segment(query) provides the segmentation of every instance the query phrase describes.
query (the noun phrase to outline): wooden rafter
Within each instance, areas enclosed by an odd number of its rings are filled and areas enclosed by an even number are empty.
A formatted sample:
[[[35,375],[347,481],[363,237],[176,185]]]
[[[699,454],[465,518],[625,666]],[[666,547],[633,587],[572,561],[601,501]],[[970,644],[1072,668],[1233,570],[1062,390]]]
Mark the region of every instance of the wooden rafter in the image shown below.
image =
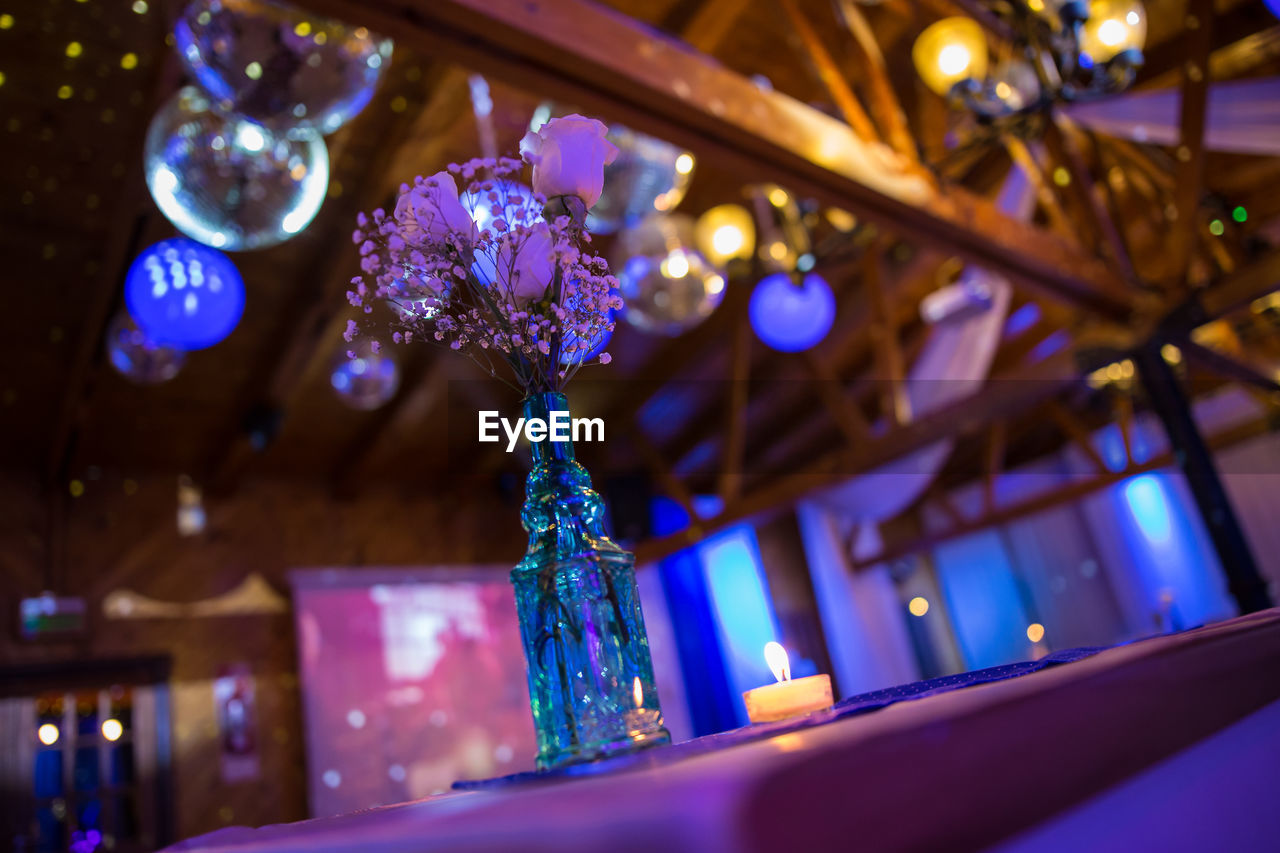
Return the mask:
[[[303,0],[299,5],[331,16],[364,22],[428,53],[455,59],[480,71],[562,97],[719,160],[727,166],[785,184],[793,191],[841,206],[865,218],[902,228],[923,244],[940,248],[1117,320],[1128,316],[1133,306],[1123,281],[1097,258],[1087,256],[1037,227],[1003,215],[989,202],[953,186],[920,203],[905,202],[862,183],[850,154],[864,145],[848,127],[780,93],[761,89],[749,80],[628,19],[583,0]]]
[[[877,243],[870,246],[864,257],[864,281],[871,301],[873,324],[872,331],[875,339],[878,371],[885,384],[883,409],[896,426],[909,422],[912,416],[910,402],[905,382],[906,370],[900,343],[897,316],[892,297],[882,280],[880,251]]]
[[[714,54],[716,49],[733,28],[751,0],[695,0],[679,4],[665,22],[667,30],[679,32],[682,38],[697,50],[707,54]]]
[[[1140,464],[1131,464],[1119,472],[1105,471],[1086,479],[1073,481],[1061,487],[1008,506],[983,513],[962,523],[903,542],[888,545],[879,553],[855,562],[852,568],[857,570],[910,556],[963,536],[1039,513],[1080,499],[1099,490],[1123,481],[1139,474],[1175,465],[1173,454],[1167,452]],[[1210,437],[1208,443],[1212,449],[1220,450],[1266,433],[1270,427],[1265,418],[1220,431]]]
[[[885,60],[871,26],[857,4],[850,0],[836,0],[837,13],[852,36],[854,45],[861,61],[861,70],[865,71],[867,94],[870,110],[882,129],[889,143],[898,153],[914,162],[918,160],[918,151],[901,105],[890,81]]]
[[[1185,357],[1211,372],[1223,377],[1272,393],[1280,391],[1280,382],[1256,368],[1228,354],[1202,345],[1191,340],[1185,340],[1178,344]]]
[[[810,377],[816,382],[822,404],[851,447],[855,447],[871,437],[871,428],[859,407],[845,389],[837,374],[833,371],[828,363],[819,358],[810,350],[801,352],[800,357]]]
[[[1084,454],[1097,471],[1107,471],[1107,466],[1093,444],[1091,432],[1076,415],[1058,400],[1051,400],[1045,405],[1045,410],[1049,417],[1058,427]]]
[[[1197,214],[1204,185],[1205,155],[1204,135],[1207,117],[1209,79],[1208,62],[1212,47],[1214,8],[1213,0],[1189,0],[1186,18],[1188,44],[1182,71],[1180,109],[1180,143],[1176,149],[1177,158],[1175,199],[1176,219],[1168,237],[1168,247],[1174,258],[1173,268],[1181,278],[1176,284],[1179,290],[1191,284],[1189,265],[1196,234]]]
[[[869,141],[880,141],[880,135],[853,90],[812,25],[800,10],[796,0],[777,0],[792,28],[800,38],[806,56],[846,122],[863,139]]]
[[[752,331],[747,316],[743,315],[739,320],[733,332],[731,356],[731,369],[726,429],[726,438],[718,487],[719,496],[727,502],[736,499],[741,492],[746,438],[752,339]]]

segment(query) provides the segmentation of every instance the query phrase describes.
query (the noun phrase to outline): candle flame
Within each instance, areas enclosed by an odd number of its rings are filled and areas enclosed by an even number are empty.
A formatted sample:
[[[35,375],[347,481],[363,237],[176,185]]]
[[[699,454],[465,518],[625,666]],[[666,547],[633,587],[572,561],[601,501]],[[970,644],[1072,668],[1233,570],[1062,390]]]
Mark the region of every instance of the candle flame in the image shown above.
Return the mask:
[[[639,708],[643,707],[644,703],[644,698],[642,684],[638,676],[634,678],[633,685],[633,695],[636,707]]]
[[[764,648],[764,656],[777,681],[782,682],[791,680],[791,674],[788,654],[782,645],[774,641],[770,641]]]

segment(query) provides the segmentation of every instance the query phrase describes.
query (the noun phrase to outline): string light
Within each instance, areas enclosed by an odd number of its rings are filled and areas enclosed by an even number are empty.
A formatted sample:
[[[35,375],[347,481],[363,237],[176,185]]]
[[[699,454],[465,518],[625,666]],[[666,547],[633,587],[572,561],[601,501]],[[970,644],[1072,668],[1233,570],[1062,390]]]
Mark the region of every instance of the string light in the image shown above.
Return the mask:
[[[12,15],[6,13],[4,14],[0,14],[0,29],[6,30],[11,29],[14,23],[14,19]]]
[[[918,617],[922,617],[927,614],[930,605],[926,598],[920,596],[916,596],[909,601],[908,605],[908,609],[911,614]]]
[[[82,53],[82,45],[76,41],[71,41],[66,47],[65,52],[67,57],[74,58],[79,57]]]
[[[73,88],[69,85],[63,84],[57,91],[57,98],[64,100],[71,98],[73,94]]]
[[[1225,229],[1225,227],[1222,221],[1218,219],[1213,219],[1209,225],[1209,230],[1212,235],[1217,236],[1223,236]]]
[[[60,733],[57,726],[49,723],[45,723],[38,728],[37,735],[41,743],[47,746],[51,746],[57,743]]]
[[[1243,206],[1236,206],[1232,212],[1232,218],[1239,223],[1243,223],[1247,221],[1248,216],[1246,208]]]
[[[119,740],[123,734],[123,725],[119,720],[112,718],[102,721],[101,730],[104,738],[109,741],[114,742]]]
[[[138,56],[130,51],[122,56],[120,63],[121,68],[125,70],[131,70],[137,67],[138,63]]]
[[[132,9],[136,14],[143,15],[147,13],[149,8],[146,0],[136,0],[132,5]]]
[[[1032,623],[1027,628],[1026,633],[1028,640],[1033,643],[1037,643],[1041,641],[1045,634],[1045,629],[1043,625],[1039,623]]]
[[[83,482],[77,479],[74,479],[69,484],[69,492],[71,496],[76,498],[80,497],[84,494],[85,488]]]

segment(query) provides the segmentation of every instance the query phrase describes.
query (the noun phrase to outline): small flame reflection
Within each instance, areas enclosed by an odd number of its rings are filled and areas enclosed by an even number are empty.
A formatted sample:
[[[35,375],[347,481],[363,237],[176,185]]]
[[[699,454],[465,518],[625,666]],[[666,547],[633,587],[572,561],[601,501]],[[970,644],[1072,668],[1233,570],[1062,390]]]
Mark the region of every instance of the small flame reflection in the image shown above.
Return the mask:
[[[644,698],[642,684],[638,676],[634,678],[633,685],[633,695],[636,707],[639,708],[643,707],[644,703]]]
[[[782,645],[774,641],[770,641],[764,648],[764,656],[777,681],[781,682],[791,680],[791,674],[788,654]]]

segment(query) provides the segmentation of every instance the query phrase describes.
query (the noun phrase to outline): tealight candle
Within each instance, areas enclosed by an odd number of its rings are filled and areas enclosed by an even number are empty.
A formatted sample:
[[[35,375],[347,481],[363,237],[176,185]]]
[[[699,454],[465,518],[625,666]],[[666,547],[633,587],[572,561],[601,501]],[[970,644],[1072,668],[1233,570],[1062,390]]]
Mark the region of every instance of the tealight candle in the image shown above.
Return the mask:
[[[777,642],[770,642],[764,648],[765,657],[778,683],[764,686],[746,691],[742,694],[751,722],[756,723],[773,721],[829,708],[833,703],[833,694],[829,675],[821,674],[792,680],[787,651]]]

